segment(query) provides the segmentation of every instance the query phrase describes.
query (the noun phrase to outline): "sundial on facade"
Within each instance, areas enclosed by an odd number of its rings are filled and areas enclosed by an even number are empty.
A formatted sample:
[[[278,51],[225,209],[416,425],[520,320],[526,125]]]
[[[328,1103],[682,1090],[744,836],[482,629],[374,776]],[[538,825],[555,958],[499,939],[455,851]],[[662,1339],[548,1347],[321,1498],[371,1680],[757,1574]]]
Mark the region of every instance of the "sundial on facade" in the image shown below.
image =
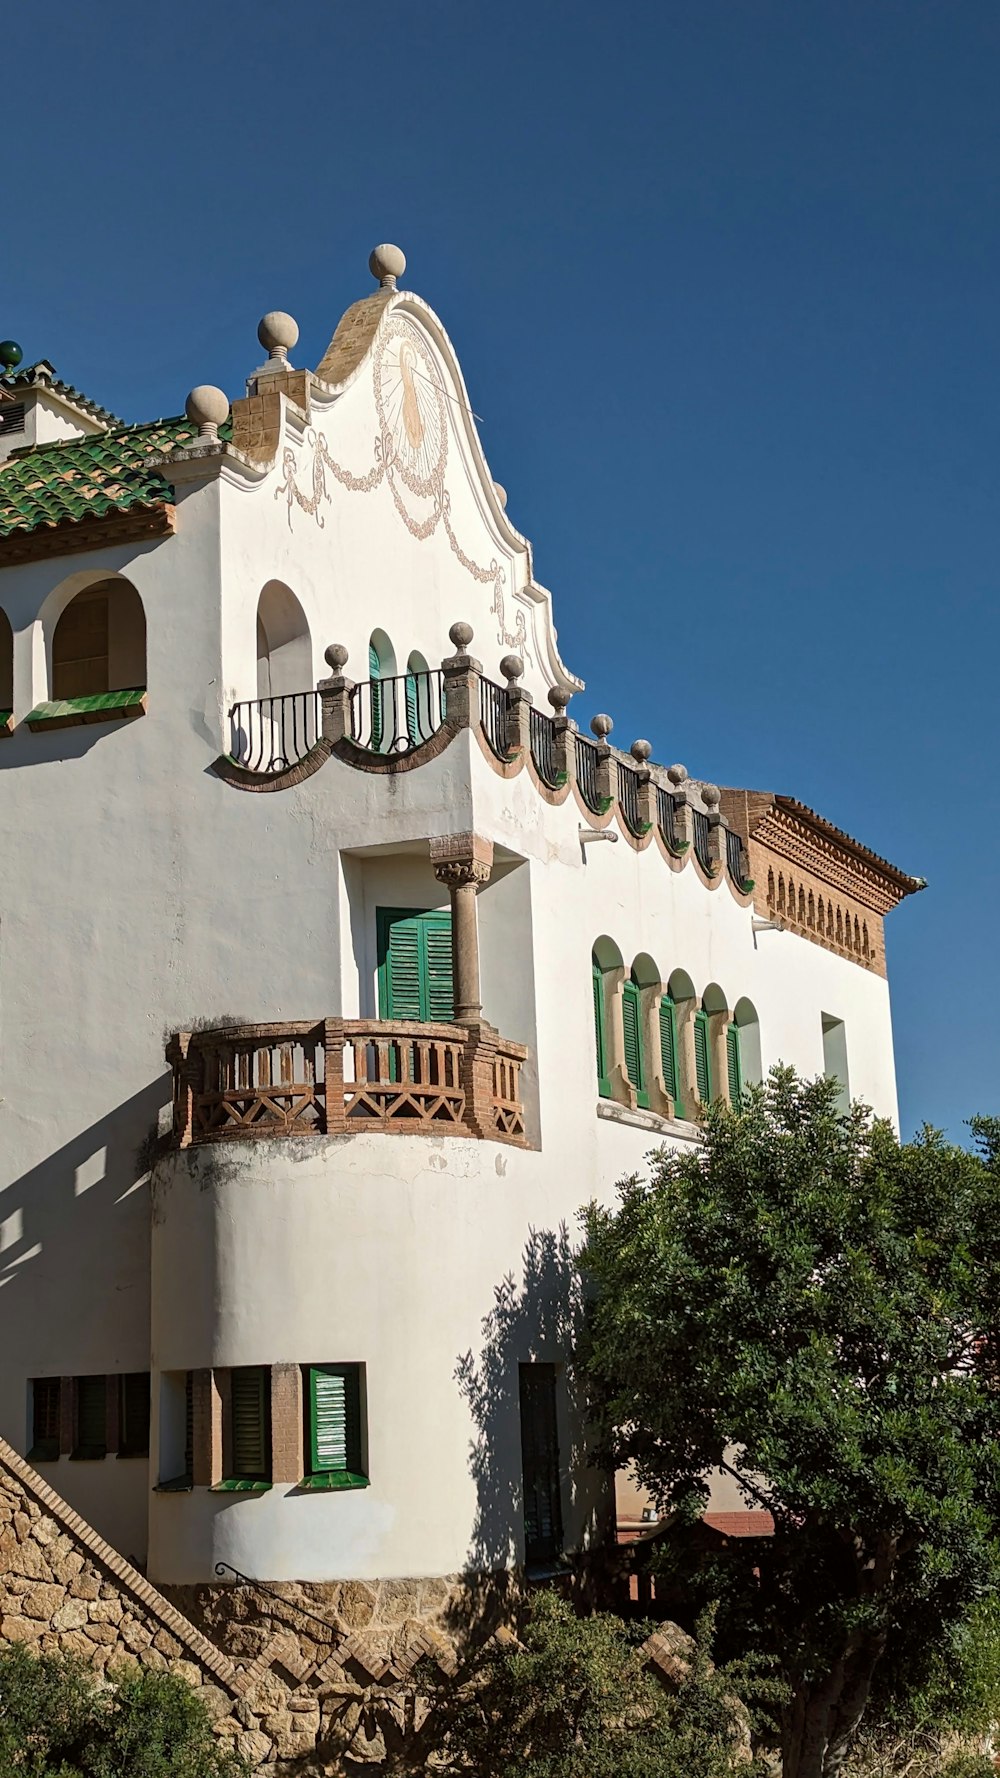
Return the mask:
[[[394,452],[393,469],[415,495],[432,496],[442,489],[447,453],[447,427],[444,396],[434,362],[419,334],[400,318],[391,318],[378,344],[374,369],[374,393],[383,436],[391,439]]]

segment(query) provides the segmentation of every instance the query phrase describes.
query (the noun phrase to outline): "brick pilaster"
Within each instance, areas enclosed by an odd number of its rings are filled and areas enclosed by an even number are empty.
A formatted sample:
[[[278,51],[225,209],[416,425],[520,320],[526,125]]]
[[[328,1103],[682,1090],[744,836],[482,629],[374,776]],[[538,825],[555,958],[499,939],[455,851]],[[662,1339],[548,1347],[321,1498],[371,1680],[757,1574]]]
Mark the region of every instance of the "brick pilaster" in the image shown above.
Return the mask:
[[[275,1483],[296,1483],[302,1479],[304,1472],[303,1438],[302,1378],[300,1366],[292,1362],[271,1365],[271,1477]]]
[[[192,1479],[195,1485],[212,1486],[223,1478],[222,1437],[223,1420],[221,1395],[214,1373],[209,1369],[199,1369],[192,1372],[193,1412]]]

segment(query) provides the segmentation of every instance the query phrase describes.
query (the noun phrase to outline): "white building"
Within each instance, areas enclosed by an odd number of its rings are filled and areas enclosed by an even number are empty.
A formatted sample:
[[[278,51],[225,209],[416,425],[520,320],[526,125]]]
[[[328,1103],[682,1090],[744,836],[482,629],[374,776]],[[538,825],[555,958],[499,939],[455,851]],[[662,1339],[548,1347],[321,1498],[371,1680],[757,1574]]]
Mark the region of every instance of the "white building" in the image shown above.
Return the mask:
[[[379,288],[348,310],[314,373],[290,365],[298,330],[281,314],[260,324],[269,356],[231,406],[218,390],[195,390],[185,419],[127,428],[39,364],[0,377],[0,804],[5,842],[0,853],[0,1430],[99,1531],[163,1585],[213,1584],[217,1564],[273,1582],[448,1576],[552,1561],[606,1536],[611,1491],[585,1461],[583,1424],[567,1371],[576,1311],[569,1252],[579,1205],[612,1192],[658,1143],[697,1141],[697,1103],[786,1060],[808,1075],[825,1069],[890,1117],[896,1101],[881,918],[918,884],[790,798],[717,788],[609,744],[607,718],[579,734],[565,707],[582,686],[561,659],[548,595],[485,462],[461,371],[440,320],[397,282],[403,255],[384,247],[371,257]]]

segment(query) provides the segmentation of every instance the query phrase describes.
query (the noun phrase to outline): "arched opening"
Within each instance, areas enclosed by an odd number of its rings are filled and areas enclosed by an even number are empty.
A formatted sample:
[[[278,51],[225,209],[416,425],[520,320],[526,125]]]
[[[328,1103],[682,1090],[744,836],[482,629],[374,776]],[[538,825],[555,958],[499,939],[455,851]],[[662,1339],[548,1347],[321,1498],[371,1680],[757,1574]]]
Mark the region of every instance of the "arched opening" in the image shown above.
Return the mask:
[[[411,748],[428,739],[434,731],[432,712],[430,669],[426,660],[419,651],[411,651],[407,663],[405,689],[406,732],[408,744]]]
[[[388,751],[393,746],[395,725],[392,719],[395,686],[386,688],[382,682],[396,679],[396,659],[393,645],[384,630],[377,629],[370,635],[368,655],[370,689],[371,727],[370,745],[373,750]]]
[[[13,709],[13,634],[10,622],[5,612],[0,608],[0,732],[9,724]]]
[[[674,1117],[681,1118],[687,1117],[689,1101],[696,1096],[692,1042],[693,1022],[697,1011],[694,985],[688,973],[682,969],[675,969],[670,976],[658,1008],[660,1059],[664,1093],[670,1098]]]
[[[68,602],[58,619],[52,637],[52,697],[56,700],[70,700],[118,691],[146,689],[146,627],[143,606],[137,590],[127,580],[109,577],[85,587]]]
[[[725,995],[717,983],[711,983],[704,991],[700,1005],[694,1019],[694,1042],[695,1084],[698,1098],[702,1105],[707,1105],[719,1094],[728,1056],[720,1051],[720,1038],[725,1042],[727,1003]]]
[[[259,699],[280,697],[293,693],[311,691],[313,682],[312,644],[307,620],[299,600],[284,583],[274,580],[265,584],[258,601],[256,624],[257,654],[257,694]]]
[[[747,998],[741,997],[734,1008],[732,1029],[737,1033],[735,1040],[738,1047],[738,1061],[742,1085],[760,1085],[763,1080],[759,1018],[756,1009]]]
[[[659,989],[659,970],[648,954],[640,954],[634,961],[628,979],[624,982],[622,993],[623,1056],[626,1077],[634,1092],[636,1105],[649,1108],[652,1075],[649,1018],[653,997]]]
[[[592,953],[592,972],[595,1044],[599,1096],[612,1099],[612,1074],[615,1058],[613,999],[615,989],[623,974],[624,968],[620,951],[611,939],[603,936],[596,941]]]

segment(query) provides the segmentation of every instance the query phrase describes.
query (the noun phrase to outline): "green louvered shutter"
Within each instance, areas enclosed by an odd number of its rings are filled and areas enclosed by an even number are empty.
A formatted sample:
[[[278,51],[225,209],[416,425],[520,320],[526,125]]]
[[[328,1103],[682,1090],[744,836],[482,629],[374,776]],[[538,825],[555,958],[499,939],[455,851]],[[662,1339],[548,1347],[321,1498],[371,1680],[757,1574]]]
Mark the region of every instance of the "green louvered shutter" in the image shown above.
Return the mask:
[[[742,1092],[742,1075],[739,1028],[732,1022],[727,1029],[727,1058],[728,1086],[730,1103],[735,1107],[739,1105]]]
[[[426,1011],[422,1016],[434,1022],[452,1023],[454,1017],[454,1002],[451,917],[449,913],[439,912],[426,914],[420,921],[426,969]]]
[[[625,1066],[628,1079],[636,1091],[637,1104],[647,1108],[650,1100],[646,1089],[641,1020],[640,992],[636,983],[630,979],[623,986],[623,1037]]]
[[[101,1456],[106,1454],[107,1400],[107,1389],[105,1376],[85,1376],[76,1379],[76,1451],[78,1455]]]
[[[694,1037],[696,1084],[699,1100],[707,1106],[712,1097],[712,1085],[709,1038],[709,1022],[707,1013],[700,1008],[694,1018]]]
[[[554,1364],[524,1363],[519,1366],[519,1385],[525,1542],[527,1563],[551,1560],[561,1552],[562,1530],[556,1400],[556,1374]]]
[[[311,1366],[309,1371],[310,1437],[310,1461],[312,1474],[346,1472],[360,1475],[362,1470],[361,1445],[360,1376],[357,1365]]]
[[[659,1016],[661,1063],[665,1091],[673,1101],[675,1117],[684,1117],[684,1110],[680,1100],[680,1090],[675,1005],[670,996],[664,995],[660,1001]]]
[[[595,1039],[599,1096],[611,1098],[611,1087],[607,1069],[607,1055],[603,977],[600,966],[595,959],[592,965],[595,1030]]]
[[[416,676],[412,671],[408,671],[405,680],[405,702],[408,739],[411,747],[417,744],[420,738],[418,698],[418,681]]]
[[[450,912],[439,910],[416,912],[407,910],[377,909],[379,1016],[383,1019],[452,1022],[454,1015],[451,927]]]
[[[263,1366],[236,1367],[231,1371],[232,1468],[234,1477],[265,1479],[269,1470],[268,1409],[267,1373]]]
[[[380,749],[382,744],[383,726],[382,703],[383,694],[379,682],[381,678],[381,663],[374,645],[370,643],[368,652],[371,706],[371,746],[374,751]]]

